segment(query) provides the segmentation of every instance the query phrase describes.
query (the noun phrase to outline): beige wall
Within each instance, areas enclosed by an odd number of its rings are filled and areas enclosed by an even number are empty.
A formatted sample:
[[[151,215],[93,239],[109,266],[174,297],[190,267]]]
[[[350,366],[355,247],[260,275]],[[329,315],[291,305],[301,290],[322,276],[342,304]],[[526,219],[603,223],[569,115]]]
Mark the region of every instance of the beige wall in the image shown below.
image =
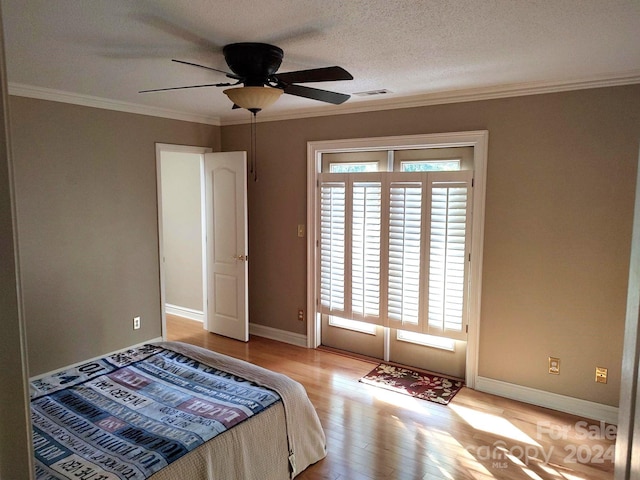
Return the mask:
[[[175,306],[193,310],[204,313],[203,293],[202,242],[201,173],[200,163],[201,155],[181,152],[163,152],[161,163],[162,203],[163,252],[165,288],[165,303]]]
[[[306,221],[306,145],[308,141],[488,129],[489,141],[479,375],[494,379],[610,405],[618,404],[636,165],[640,133],[640,85],[415,108],[257,124],[258,182],[249,182],[249,268],[250,320],[254,323],[304,334],[307,327],[297,320],[297,309],[305,305],[306,271],[306,240],[296,236],[296,225]],[[222,151],[248,150],[248,125],[222,127]],[[561,375],[547,374],[547,356],[561,357]],[[609,384],[595,384],[595,366],[609,367]]]
[[[486,101],[258,124],[258,182],[249,181],[250,321],[298,333],[306,333],[305,323],[297,321],[297,309],[306,304],[306,240],[296,235],[296,225],[306,222],[306,141],[486,129],[490,131],[479,372],[481,376],[617,406],[640,118],[640,85]],[[12,131],[14,138],[17,204],[31,375],[42,372],[160,336],[154,142],[202,145],[224,150],[248,150],[248,125],[213,127],[12,96]],[[546,374],[547,356],[560,356],[563,370],[559,377]],[[610,377],[607,386],[593,382],[595,365],[609,367]],[[130,320],[135,315],[143,316],[143,329],[133,333]]]
[[[11,96],[11,122],[13,141],[20,254],[27,333],[30,375],[35,375],[161,336],[155,142],[220,147],[219,127]],[[132,321],[134,316],[142,316],[142,328],[133,332]]]

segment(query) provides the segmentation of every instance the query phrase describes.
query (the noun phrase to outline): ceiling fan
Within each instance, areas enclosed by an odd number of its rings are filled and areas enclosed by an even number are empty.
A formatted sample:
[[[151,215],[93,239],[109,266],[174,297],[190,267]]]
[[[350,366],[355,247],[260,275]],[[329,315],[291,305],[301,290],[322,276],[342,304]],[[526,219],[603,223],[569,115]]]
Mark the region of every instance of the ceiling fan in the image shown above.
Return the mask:
[[[172,90],[207,87],[234,87],[223,91],[233,103],[233,108],[245,108],[254,114],[274,103],[283,93],[311,99],[336,105],[341,104],[350,98],[351,95],[299,85],[301,83],[352,80],[353,76],[341,67],[335,66],[289,72],[278,73],[284,54],[283,50],[276,46],[263,43],[244,42],[230,44],[223,47],[223,54],[231,72],[227,72],[222,70],[181,60],[174,59],[171,61],[223,73],[236,83],[218,83],[144,90],[138,93],[145,93]]]

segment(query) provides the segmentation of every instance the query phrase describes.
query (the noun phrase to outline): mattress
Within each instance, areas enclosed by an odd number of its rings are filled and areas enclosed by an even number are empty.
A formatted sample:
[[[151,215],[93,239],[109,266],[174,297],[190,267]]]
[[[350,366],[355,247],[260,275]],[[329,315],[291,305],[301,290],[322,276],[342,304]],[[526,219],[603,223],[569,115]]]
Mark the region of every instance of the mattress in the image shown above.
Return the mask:
[[[326,439],[317,415],[302,385],[285,376],[234,358],[178,342],[163,342],[109,356],[32,382],[31,389],[36,467],[38,479],[83,478],[90,480],[125,479],[167,480],[181,478],[193,480],[234,479],[285,479],[293,477],[326,455]],[[78,444],[81,436],[85,437],[86,445]]]

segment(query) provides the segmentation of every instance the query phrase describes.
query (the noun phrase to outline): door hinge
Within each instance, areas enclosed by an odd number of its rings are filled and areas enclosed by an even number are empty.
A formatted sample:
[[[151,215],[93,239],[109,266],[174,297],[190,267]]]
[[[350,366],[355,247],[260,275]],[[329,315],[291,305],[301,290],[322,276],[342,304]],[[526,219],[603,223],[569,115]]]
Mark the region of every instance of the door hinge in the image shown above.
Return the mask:
[[[472,178],[471,183],[471,187],[474,187],[475,180],[476,179]]]
[[[466,332],[468,335],[468,331],[469,327],[467,323],[466,328]]]
[[[469,253],[468,256],[468,260],[470,263],[471,259],[471,253]]]

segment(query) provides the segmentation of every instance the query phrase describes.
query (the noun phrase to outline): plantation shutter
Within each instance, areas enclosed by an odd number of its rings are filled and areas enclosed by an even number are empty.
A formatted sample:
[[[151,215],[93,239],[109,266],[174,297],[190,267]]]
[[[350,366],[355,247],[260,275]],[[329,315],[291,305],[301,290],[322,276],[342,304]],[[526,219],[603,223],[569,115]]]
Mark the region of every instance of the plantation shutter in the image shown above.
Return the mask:
[[[319,190],[320,200],[320,213],[319,217],[320,223],[319,255],[320,265],[320,312],[338,315],[345,315],[345,278],[346,260],[345,256],[346,226],[346,180],[322,183]]]
[[[381,269],[382,182],[378,173],[352,174],[329,174],[319,176],[320,233],[319,244],[320,277],[319,312],[370,323],[381,324],[380,305]]]
[[[352,318],[357,320],[375,323],[380,323],[380,297],[381,261],[380,257],[381,247],[381,225],[382,185],[380,181],[354,181],[352,185],[351,263]]]
[[[430,213],[427,311],[428,319],[426,333],[460,339],[466,339],[466,305],[468,282],[468,260],[470,240],[468,236],[470,221],[470,173],[463,171],[430,176],[428,185]]]
[[[389,218],[388,235],[389,239],[388,254],[388,319],[393,326],[414,330],[419,330],[421,314],[420,307],[421,264],[423,255],[422,240],[424,234],[423,229],[423,181],[390,181],[388,190],[389,202]]]
[[[471,171],[456,172],[406,173],[319,174],[319,312],[327,314],[406,330],[466,340],[466,312],[469,244]]]

